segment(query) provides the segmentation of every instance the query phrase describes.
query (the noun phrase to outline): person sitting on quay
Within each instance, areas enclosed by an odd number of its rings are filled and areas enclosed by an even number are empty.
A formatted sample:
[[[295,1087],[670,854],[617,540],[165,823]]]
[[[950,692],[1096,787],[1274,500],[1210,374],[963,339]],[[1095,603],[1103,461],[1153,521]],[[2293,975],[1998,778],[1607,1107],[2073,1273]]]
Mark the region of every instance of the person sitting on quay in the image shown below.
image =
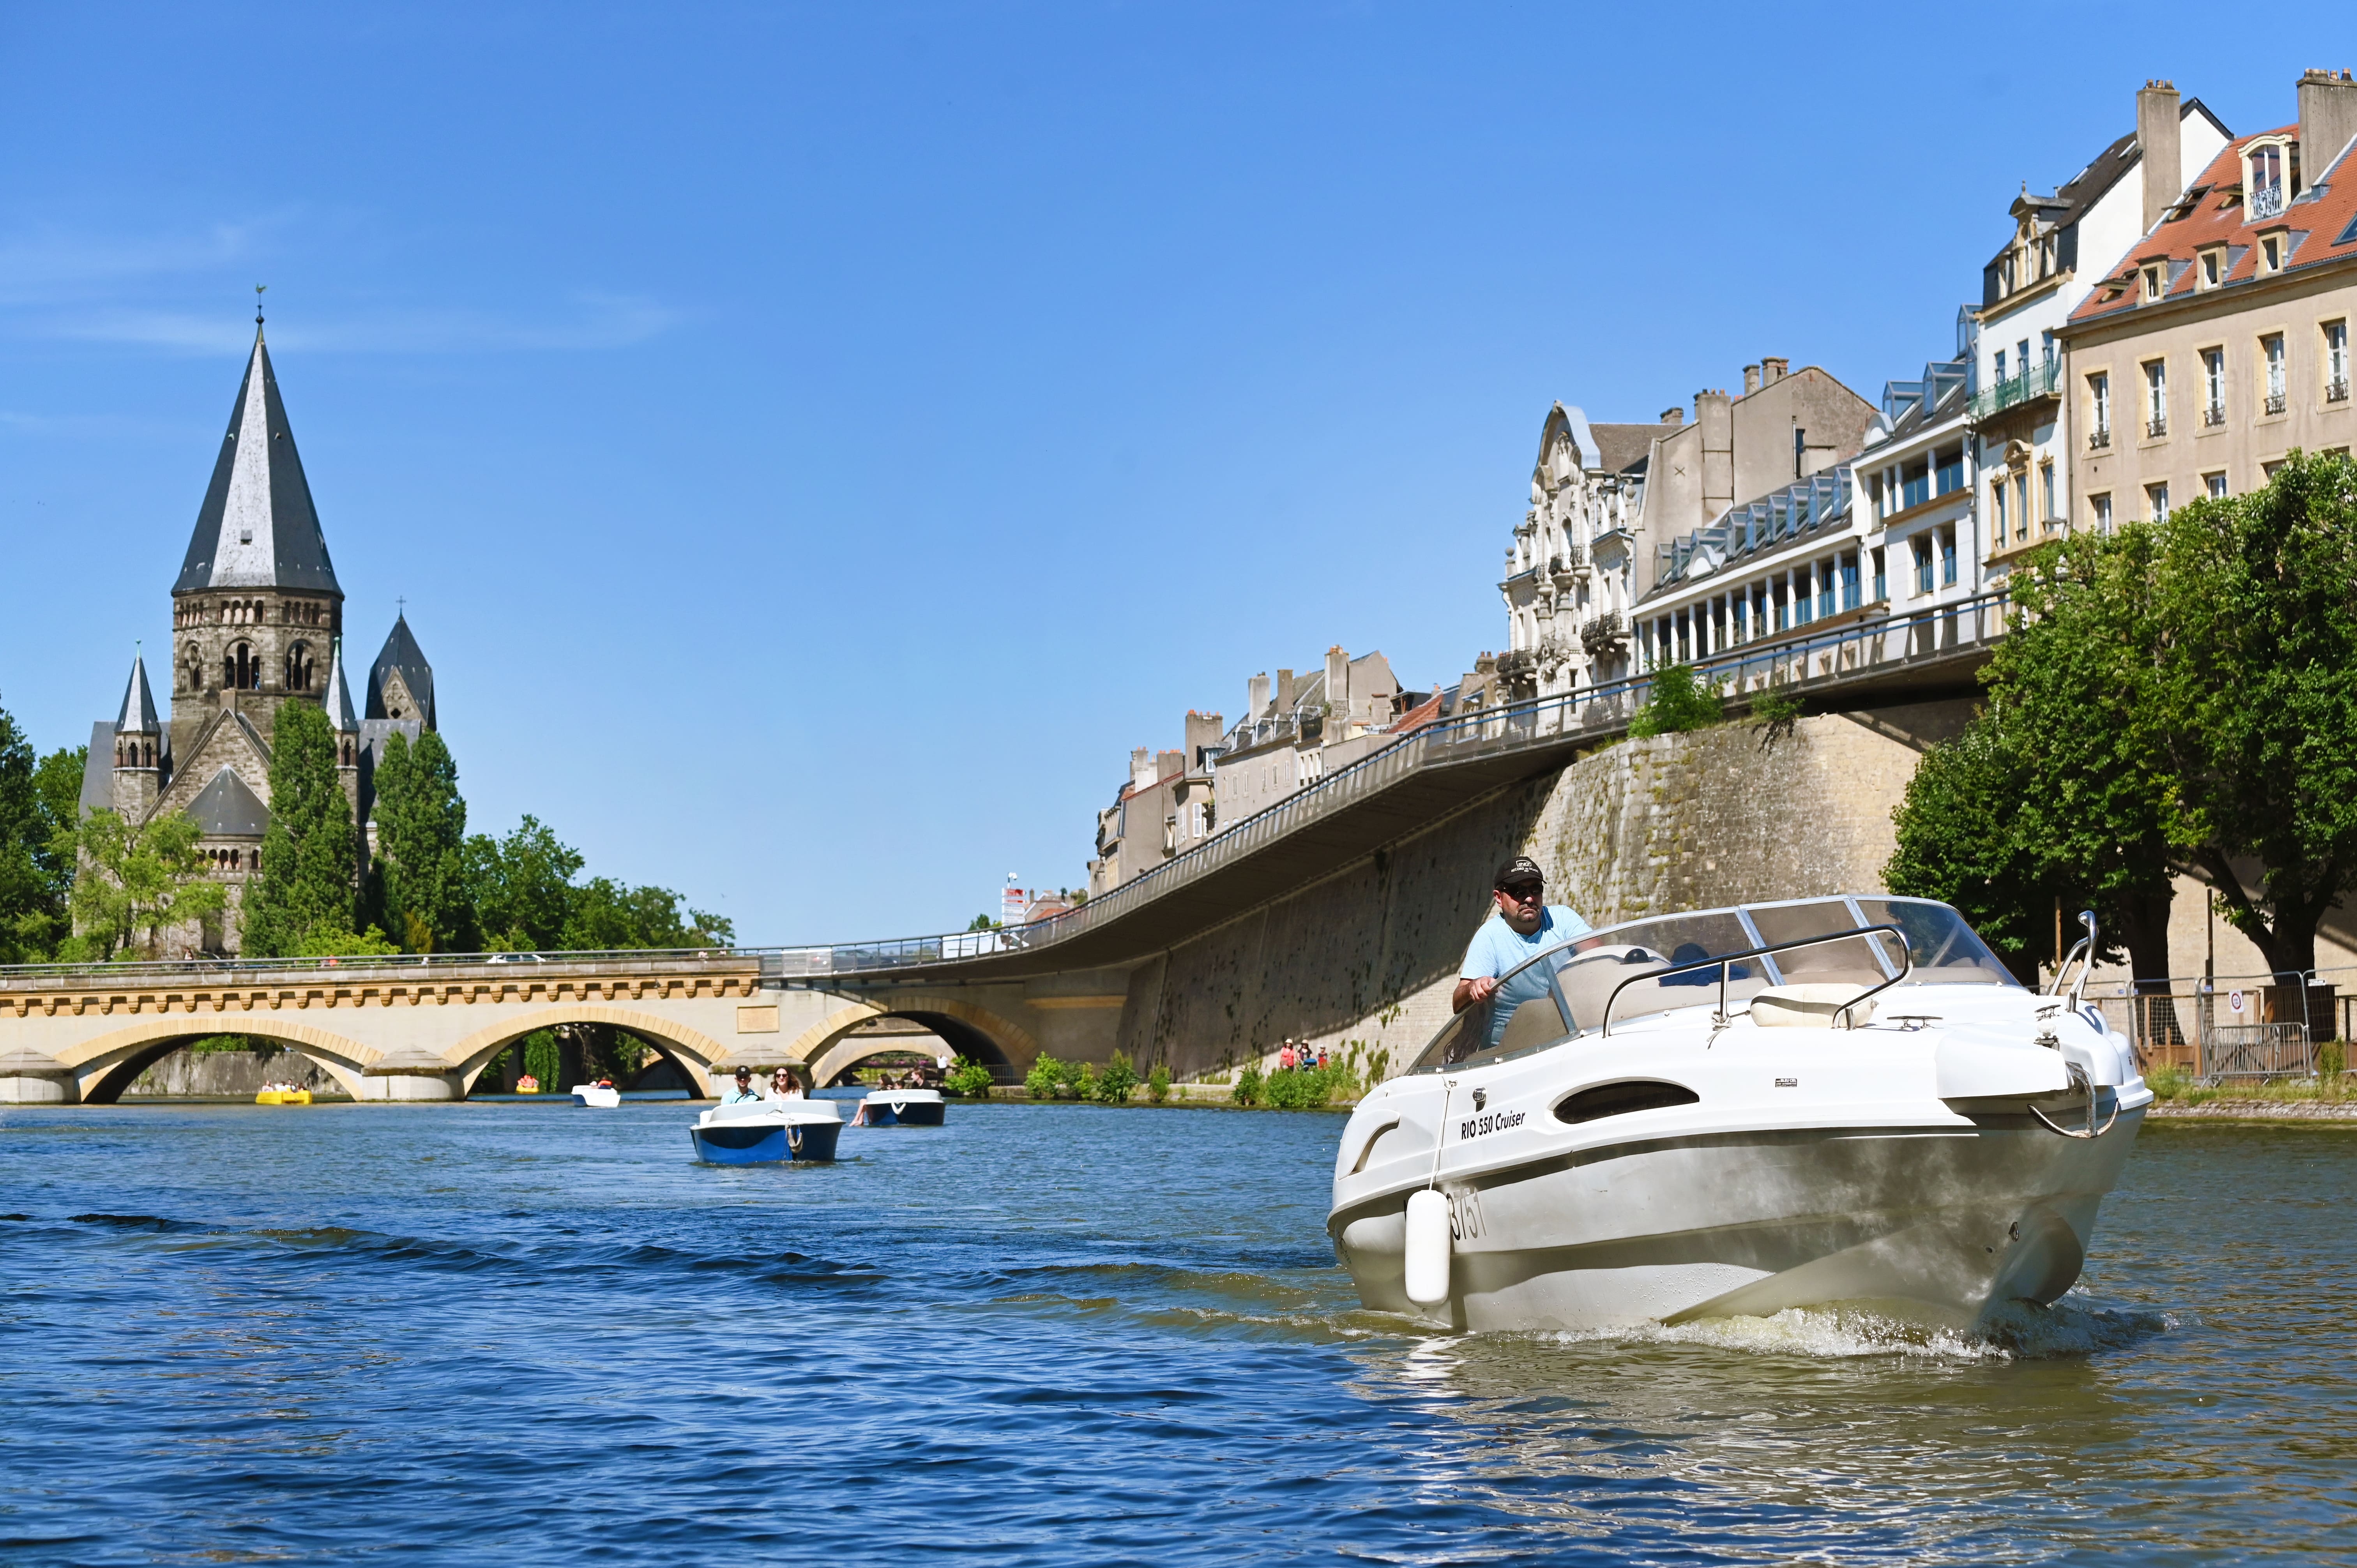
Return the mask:
[[[1535,969],[1526,971],[1503,997],[1498,996],[1501,978],[1540,952],[1564,945],[1593,929],[1587,921],[1569,906],[1544,904],[1544,872],[1529,856],[1516,855],[1501,866],[1493,882],[1493,912],[1480,927],[1469,945],[1452,996],[1452,1011],[1460,1014],[1473,1005],[1491,1004],[1486,1045],[1495,1047],[1518,1004],[1547,993],[1547,979]]]
[[[748,1102],[758,1102],[762,1097],[751,1088],[751,1069],[748,1067],[739,1067],[735,1073],[735,1090],[723,1098],[723,1105],[731,1105]]]

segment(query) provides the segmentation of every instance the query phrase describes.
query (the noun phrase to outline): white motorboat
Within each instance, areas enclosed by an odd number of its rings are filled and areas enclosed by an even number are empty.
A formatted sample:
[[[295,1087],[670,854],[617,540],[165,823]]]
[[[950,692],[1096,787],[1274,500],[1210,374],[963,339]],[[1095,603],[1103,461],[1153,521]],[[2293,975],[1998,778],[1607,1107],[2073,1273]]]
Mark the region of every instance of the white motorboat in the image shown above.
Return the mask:
[[[1337,1158],[1329,1231],[1366,1305],[1463,1329],[1590,1328],[1849,1304],[1962,1327],[2014,1299],[2050,1304],[2079,1277],[2102,1198],[2114,1187],[2150,1099],[2128,1045],[2083,998],[2089,936],[2073,953],[2079,988],[2043,995],[2022,989],[1953,908],[1932,901],[1859,896],[1711,910],[1631,923],[1583,936],[1505,976],[1491,1002],[1458,1015],[1407,1073],[1375,1089],[1350,1118]]]
[[[899,1125],[942,1126],[945,1122],[946,1104],[940,1090],[927,1089],[881,1088],[869,1090],[851,1121],[851,1125],[875,1127]]]
[[[573,1086],[569,1092],[576,1105],[597,1108],[618,1108],[621,1101],[619,1088],[610,1084],[591,1084]]]
[[[826,1163],[834,1161],[843,1122],[830,1102],[796,1097],[763,1099],[719,1106],[704,1111],[689,1132],[699,1159],[710,1164],[742,1165],[792,1161]]]

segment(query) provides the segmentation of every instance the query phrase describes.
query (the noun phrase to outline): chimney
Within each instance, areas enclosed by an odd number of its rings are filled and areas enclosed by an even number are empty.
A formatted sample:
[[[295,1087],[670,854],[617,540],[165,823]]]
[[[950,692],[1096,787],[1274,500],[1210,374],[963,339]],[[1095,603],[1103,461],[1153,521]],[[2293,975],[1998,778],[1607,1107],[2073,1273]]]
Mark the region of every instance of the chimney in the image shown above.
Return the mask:
[[[1763,357],[1761,363],[1762,385],[1771,385],[1784,378],[1788,372],[1789,359],[1779,357]]]
[[[1186,721],[1185,755],[1189,770],[1200,772],[1207,763],[1203,752],[1218,746],[1224,733],[1223,715],[1214,713],[1202,714],[1189,709]]]
[[[1748,396],[1759,391],[1761,385],[1760,366],[1755,363],[1743,366],[1743,377],[1744,395]]]
[[[1684,422],[1684,410],[1676,405],[1663,410],[1658,422],[1664,424],[1683,426]]]
[[[1265,712],[1268,705],[1270,682],[1266,673],[1263,672],[1248,679],[1248,704],[1245,717],[1249,721],[1257,721]]]
[[[1295,705],[1295,674],[1291,669],[1280,668],[1277,672],[1276,682],[1276,706],[1279,714],[1289,714]]]
[[[1131,788],[1135,790],[1148,788],[1156,781],[1151,751],[1146,747],[1138,747],[1132,750],[1130,766]]]
[[[2160,218],[2175,203],[2185,184],[2181,166],[2179,96],[2172,82],[2157,79],[2149,81],[2137,95],[2137,134],[2142,186],[2143,232],[2149,233]]]
[[[1731,402],[1724,389],[1696,393],[1695,420],[1700,426],[1701,463],[1700,483],[1703,518],[1707,522],[1734,501],[1734,481]]]
[[[2333,162],[2357,134],[2357,78],[2348,70],[2305,70],[2297,86],[2300,160],[2305,182],[2311,187],[2324,177]]]
[[[1349,714],[1349,657],[1340,645],[1333,645],[1327,651],[1325,662],[1326,701],[1339,725],[1347,720]]]

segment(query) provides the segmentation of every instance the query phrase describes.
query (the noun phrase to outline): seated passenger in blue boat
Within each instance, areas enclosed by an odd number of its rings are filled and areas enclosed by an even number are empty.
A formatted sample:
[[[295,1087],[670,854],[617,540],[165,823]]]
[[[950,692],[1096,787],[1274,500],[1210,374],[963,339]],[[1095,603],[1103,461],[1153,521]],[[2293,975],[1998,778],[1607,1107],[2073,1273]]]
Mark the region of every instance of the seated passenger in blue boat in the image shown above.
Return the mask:
[[[740,1066],[735,1072],[735,1089],[722,1097],[722,1104],[730,1105],[748,1102],[757,1102],[763,1098],[751,1087],[751,1072],[749,1068]]]
[[[1546,906],[1543,871],[1529,856],[1517,855],[1501,866],[1493,882],[1493,912],[1476,933],[1467,951],[1452,997],[1452,1010],[1460,1013],[1472,1004],[1489,1005],[1487,1047],[1496,1046],[1519,1004],[1547,994],[1547,977],[1540,965],[1513,977],[1501,996],[1499,979],[1541,951],[1561,946],[1591,930],[1588,921],[1567,906]]]

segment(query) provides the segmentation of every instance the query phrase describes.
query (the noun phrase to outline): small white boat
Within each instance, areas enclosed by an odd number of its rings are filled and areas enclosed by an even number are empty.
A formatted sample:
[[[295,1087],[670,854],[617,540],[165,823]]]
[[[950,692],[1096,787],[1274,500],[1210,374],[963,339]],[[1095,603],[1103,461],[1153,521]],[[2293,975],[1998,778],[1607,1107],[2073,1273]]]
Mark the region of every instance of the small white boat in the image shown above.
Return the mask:
[[[833,1162],[843,1122],[830,1102],[802,1098],[761,1100],[716,1107],[703,1112],[690,1131],[698,1159],[713,1164],[741,1165],[791,1162]]]
[[[941,1092],[932,1089],[872,1089],[863,1100],[849,1124],[874,1127],[899,1125],[942,1126],[945,1122],[945,1102]]]
[[[581,1106],[601,1108],[617,1108],[620,1102],[620,1093],[617,1087],[610,1085],[575,1085],[569,1091],[575,1103]]]
[[[1853,1303],[1964,1327],[2013,1299],[2050,1304],[2079,1277],[2102,1198],[2115,1185],[2150,1099],[2128,1047],[2081,993],[2037,994],[2021,988],[1953,908],[1930,901],[1860,896],[1706,911],[1613,927],[1544,954],[1503,979],[1491,1003],[1457,1015],[1407,1074],[1375,1089],[1351,1115],[1338,1152],[1329,1231],[1366,1305],[1463,1329],[1590,1328]]]

